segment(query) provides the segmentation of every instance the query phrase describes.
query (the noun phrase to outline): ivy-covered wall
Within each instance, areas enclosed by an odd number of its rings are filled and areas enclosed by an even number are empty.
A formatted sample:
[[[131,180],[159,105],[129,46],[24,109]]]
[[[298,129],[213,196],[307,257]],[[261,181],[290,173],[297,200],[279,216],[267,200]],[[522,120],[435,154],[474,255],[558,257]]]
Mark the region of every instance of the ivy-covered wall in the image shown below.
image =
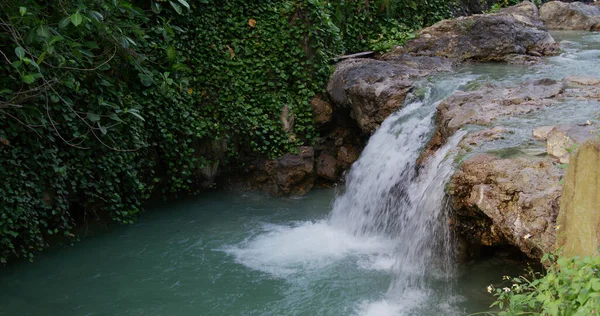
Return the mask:
[[[452,7],[450,1],[376,0],[333,1],[319,0],[272,0],[256,1],[234,0],[138,0],[26,0],[20,1],[0,0],[0,180],[0,264],[15,256],[30,259],[54,238],[73,238],[75,225],[101,218],[129,224],[142,209],[143,202],[152,196],[171,197],[183,192],[194,192],[205,186],[217,168],[236,169],[250,156],[277,157],[301,145],[309,144],[317,134],[312,119],[310,99],[323,90],[333,66],[332,59],[336,55],[370,49],[386,49],[411,37],[411,31],[448,16]]]

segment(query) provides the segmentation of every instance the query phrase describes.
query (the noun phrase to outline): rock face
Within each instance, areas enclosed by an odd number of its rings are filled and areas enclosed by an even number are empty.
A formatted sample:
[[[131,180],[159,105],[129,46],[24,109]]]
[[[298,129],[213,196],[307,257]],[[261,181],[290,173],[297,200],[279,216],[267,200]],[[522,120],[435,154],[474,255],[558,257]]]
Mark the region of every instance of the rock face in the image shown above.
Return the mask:
[[[524,2],[516,6],[493,14],[476,15],[449,20],[444,20],[420,31],[419,38],[411,41],[393,53],[412,53],[417,55],[440,56],[460,61],[468,60],[491,61],[505,61],[517,55],[543,56],[554,55],[559,52],[559,46],[548,32],[543,29],[543,25],[539,19],[537,8],[531,2]]]
[[[558,1],[552,1],[544,4],[540,9],[540,17],[549,29],[574,30],[581,30],[596,31],[600,30],[600,7],[596,6],[587,5],[583,3],[579,2],[566,3]]]
[[[313,116],[314,121],[316,125],[321,126],[330,122],[332,117],[333,110],[331,104],[324,100],[322,96],[316,95],[311,101],[311,105]]]
[[[555,222],[559,209],[559,199],[561,192],[560,178],[565,172],[553,164],[550,158],[524,158],[502,159],[488,154],[481,154],[468,159],[464,163],[451,179],[450,194],[453,208],[452,223],[454,230],[465,236],[472,245],[497,246],[510,244],[516,246],[531,258],[540,258],[543,253],[554,249],[555,237]]]
[[[265,163],[264,170],[266,174],[263,180],[267,182],[263,186],[268,193],[275,196],[286,195],[303,195],[309,192],[315,184],[314,150],[312,147],[300,147],[298,155],[289,153],[278,159],[269,161]]]
[[[560,203],[560,210],[557,221],[560,228],[557,243],[557,247],[563,247],[564,255],[569,256],[584,256],[597,255],[600,244],[600,212],[597,208],[600,204],[600,162],[600,141],[596,139],[584,143],[571,160],[564,183],[564,188]]]
[[[395,56],[386,61],[369,59],[352,59],[344,61],[336,65],[336,69],[329,82],[327,89],[330,98],[334,103],[336,107],[349,108],[351,117],[355,119],[363,133],[370,134],[378,127],[383,120],[397,109],[403,105],[406,96],[413,86],[410,78],[421,77],[436,71],[447,71],[451,70],[450,62],[440,58],[415,58],[408,56]]]

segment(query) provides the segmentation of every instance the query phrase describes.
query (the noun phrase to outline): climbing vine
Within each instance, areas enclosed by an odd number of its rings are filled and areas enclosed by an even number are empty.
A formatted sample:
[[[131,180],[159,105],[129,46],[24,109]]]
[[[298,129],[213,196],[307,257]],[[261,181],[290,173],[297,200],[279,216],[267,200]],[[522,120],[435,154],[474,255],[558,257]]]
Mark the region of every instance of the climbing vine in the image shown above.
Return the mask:
[[[243,1],[130,0],[26,0],[20,1],[0,0],[0,136],[0,264],[12,257],[31,259],[53,239],[74,237],[77,224],[102,218],[129,224],[142,209],[143,202],[152,196],[171,197],[182,192],[193,192],[210,185],[218,168],[234,169],[249,158],[261,156],[274,158],[312,141],[317,135],[312,119],[310,100],[317,93],[322,92],[333,68],[332,58],[340,54],[370,49],[384,50],[410,38],[413,30],[447,16],[450,11],[444,1],[363,1],[287,0]]]

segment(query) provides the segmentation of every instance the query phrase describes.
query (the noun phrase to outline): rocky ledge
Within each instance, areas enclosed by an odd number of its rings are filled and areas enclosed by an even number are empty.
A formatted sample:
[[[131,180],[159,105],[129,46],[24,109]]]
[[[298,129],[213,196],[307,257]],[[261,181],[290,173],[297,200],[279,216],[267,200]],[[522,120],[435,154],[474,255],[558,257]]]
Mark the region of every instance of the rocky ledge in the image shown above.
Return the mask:
[[[558,81],[546,79],[525,82],[519,85],[508,87],[499,87],[484,85],[475,90],[455,93],[438,106],[438,130],[422,156],[423,160],[457,130],[466,126],[480,125],[488,128],[475,129],[467,135],[459,145],[466,158],[451,179],[448,190],[452,208],[451,223],[454,230],[468,242],[470,251],[475,252],[480,246],[515,246],[530,257],[538,259],[546,252],[555,250],[558,229],[557,218],[559,212],[565,164],[574,150],[588,140],[597,138],[598,126],[589,120],[578,123],[530,127],[531,141],[537,144],[535,150],[524,148],[488,153],[480,150],[485,144],[510,136],[511,128],[503,126],[494,126],[498,118],[527,113],[558,104],[568,99],[595,101],[600,100],[600,81],[597,77],[571,77]]]

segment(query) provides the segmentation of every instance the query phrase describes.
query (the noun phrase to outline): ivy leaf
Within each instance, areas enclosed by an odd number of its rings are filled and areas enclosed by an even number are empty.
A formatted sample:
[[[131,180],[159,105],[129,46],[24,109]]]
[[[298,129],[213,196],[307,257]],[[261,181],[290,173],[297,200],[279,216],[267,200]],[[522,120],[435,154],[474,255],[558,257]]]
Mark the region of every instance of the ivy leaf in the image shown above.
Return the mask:
[[[181,15],[183,12],[181,6],[179,4],[172,2],[174,1],[169,1],[169,2],[172,7],[177,13]]]
[[[104,126],[100,126],[100,130],[103,135],[106,135],[107,133],[107,128]]]
[[[33,83],[34,82],[36,78],[36,74],[29,74],[21,77],[24,83],[29,84]]]
[[[134,109],[130,110],[127,112],[131,114],[134,116],[139,119],[143,121],[145,121],[145,120],[138,112],[138,110]]]
[[[91,11],[89,12],[90,16],[91,16],[99,22],[103,21],[104,19],[103,15],[100,12],[96,11]]]
[[[87,118],[92,122],[96,122],[100,120],[100,115],[92,113],[87,113]]]
[[[67,17],[65,18],[59,22],[59,28],[63,28],[67,26],[70,22],[71,24],[71,17]]]
[[[176,50],[171,44],[166,50],[167,55],[167,59],[169,62],[173,62],[175,61],[177,56],[176,51]]]
[[[23,59],[25,55],[25,51],[21,46],[17,46],[15,49],[15,53],[20,60],[22,60]]]
[[[151,3],[151,7],[152,11],[156,14],[159,14],[162,10],[160,3],[159,3],[156,1],[152,1]]]
[[[140,74],[138,75],[140,79],[142,84],[146,87],[148,87],[152,85],[153,81],[150,77],[144,74]]]
[[[27,8],[25,7],[21,7],[23,6],[19,7],[19,12],[21,16],[24,16],[27,12]]]
[[[190,7],[187,1],[185,0],[178,0],[178,2],[189,10],[190,8]]]
[[[76,27],[82,23],[82,16],[78,11],[70,16],[71,23]]]

